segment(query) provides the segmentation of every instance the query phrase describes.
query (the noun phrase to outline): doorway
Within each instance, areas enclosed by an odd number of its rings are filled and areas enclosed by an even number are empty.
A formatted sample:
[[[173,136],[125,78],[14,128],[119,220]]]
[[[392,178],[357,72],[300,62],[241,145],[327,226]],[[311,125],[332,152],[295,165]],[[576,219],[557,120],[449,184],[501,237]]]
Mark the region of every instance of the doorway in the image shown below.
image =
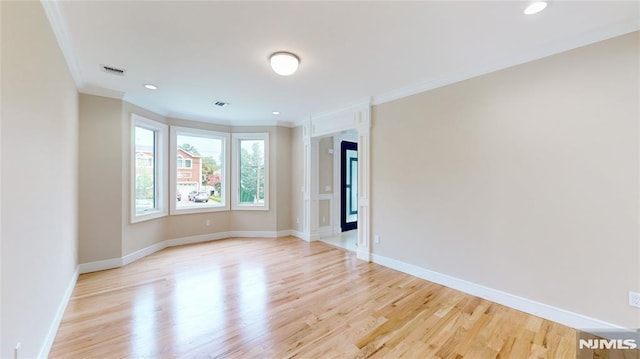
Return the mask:
[[[371,104],[369,100],[360,104],[338,111],[311,117],[302,122],[301,134],[302,140],[302,163],[303,169],[301,178],[303,183],[301,189],[302,217],[300,238],[310,241],[320,240],[323,236],[320,232],[320,226],[322,219],[320,212],[321,201],[330,200],[331,216],[332,235],[349,233],[342,231],[340,218],[341,214],[340,191],[336,188],[340,186],[340,158],[338,154],[341,149],[341,142],[335,141],[336,137],[346,141],[357,143],[357,172],[352,175],[357,188],[357,230],[351,231],[356,238],[356,257],[361,260],[371,261],[372,257],[370,242],[371,238],[370,211],[370,150]],[[327,148],[327,153],[334,155],[333,178],[333,193],[322,193],[330,190],[321,191],[319,180],[319,161],[320,157],[319,148],[320,139],[329,136],[334,137],[333,151]]]
[[[358,217],[358,155],[357,142],[341,141],[341,170],[340,174],[341,180],[341,228],[342,232],[357,229]]]

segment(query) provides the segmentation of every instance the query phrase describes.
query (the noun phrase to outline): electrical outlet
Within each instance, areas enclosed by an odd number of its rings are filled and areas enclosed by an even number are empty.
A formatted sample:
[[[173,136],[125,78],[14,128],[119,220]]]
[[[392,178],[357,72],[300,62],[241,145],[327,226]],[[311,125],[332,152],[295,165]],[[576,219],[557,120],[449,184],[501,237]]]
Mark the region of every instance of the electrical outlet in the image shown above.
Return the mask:
[[[21,344],[22,343],[18,342],[15,347],[14,352],[14,359],[18,359],[19,357],[19,352],[20,350]]]
[[[629,305],[635,307],[639,307],[640,309],[640,293],[638,293],[630,291],[629,294]]]
[[[380,236],[378,235],[374,235],[374,242],[376,243],[380,243]]]

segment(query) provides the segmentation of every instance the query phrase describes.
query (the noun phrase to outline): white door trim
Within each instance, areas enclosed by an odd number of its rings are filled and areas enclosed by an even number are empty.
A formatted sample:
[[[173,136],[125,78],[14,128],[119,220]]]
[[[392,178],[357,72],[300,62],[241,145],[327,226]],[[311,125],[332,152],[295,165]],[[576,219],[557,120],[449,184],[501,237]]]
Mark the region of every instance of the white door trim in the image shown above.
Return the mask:
[[[358,223],[357,258],[367,261],[371,261],[370,231],[370,133],[371,122],[370,113],[371,104],[370,100],[359,105],[332,113],[318,116],[312,116],[303,122],[303,129],[304,195],[303,203],[304,219],[303,229],[305,237],[314,240],[319,239],[318,216],[318,141],[320,137],[337,134],[343,131],[354,129],[358,132],[358,186],[359,190],[358,197]],[[334,183],[334,191],[337,184]]]

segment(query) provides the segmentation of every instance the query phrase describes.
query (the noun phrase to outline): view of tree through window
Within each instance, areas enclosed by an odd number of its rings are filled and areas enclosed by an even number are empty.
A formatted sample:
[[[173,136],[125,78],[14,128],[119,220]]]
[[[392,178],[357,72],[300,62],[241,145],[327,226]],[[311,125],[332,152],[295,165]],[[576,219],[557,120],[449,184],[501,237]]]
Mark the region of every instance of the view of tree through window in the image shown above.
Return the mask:
[[[142,213],[156,208],[156,183],[155,154],[156,149],[155,142],[155,131],[137,126],[135,128],[135,207],[136,213]]]
[[[252,139],[240,139],[240,187],[239,191],[240,199],[239,203],[249,203],[253,204],[264,203],[265,199],[265,151],[265,141]]]
[[[192,132],[187,129],[176,131],[176,199],[176,210],[225,206],[224,177],[225,139],[201,133]]]

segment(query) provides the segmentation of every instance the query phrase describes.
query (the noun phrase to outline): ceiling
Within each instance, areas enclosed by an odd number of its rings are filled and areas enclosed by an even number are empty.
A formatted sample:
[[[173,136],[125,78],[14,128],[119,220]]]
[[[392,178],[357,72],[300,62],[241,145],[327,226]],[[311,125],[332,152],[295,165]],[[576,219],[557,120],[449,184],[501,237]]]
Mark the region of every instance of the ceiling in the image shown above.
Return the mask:
[[[639,1],[557,1],[550,2],[546,10],[536,15],[523,15],[526,1],[417,1],[298,2],[138,1],[43,1],[44,6],[80,92],[121,98],[162,115],[200,121],[234,124],[290,123],[364,102],[380,103],[528,61],[640,29]],[[288,77],[279,76],[270,69],[268,56],[275,51],[292,51],[302,59],[298,72]],[[100,64],[127,70],[124,77],[101,71]],[[152,92],[142,87],[149,82],[160,88]],[[219,107],[212,105],[217,101],[230,102],[229,106]]]

